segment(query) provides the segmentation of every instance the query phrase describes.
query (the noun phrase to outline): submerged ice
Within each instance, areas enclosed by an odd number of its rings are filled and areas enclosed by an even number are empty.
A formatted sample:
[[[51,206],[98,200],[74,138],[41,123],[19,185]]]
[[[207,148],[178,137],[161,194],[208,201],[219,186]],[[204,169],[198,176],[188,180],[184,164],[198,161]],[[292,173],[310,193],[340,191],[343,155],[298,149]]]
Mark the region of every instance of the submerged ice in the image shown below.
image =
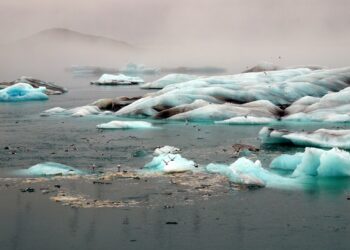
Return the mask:
[[[79,175],[84,174],[84,171],[79,170],[75,168],[63,164],[52,162],[44,162],[46,163],[41,163],[33,166],[27,169],[20,170],[17,172],[19,175],[30,176],[47,176],[66,175]]]
[[[44,87],[33,88],[30,84],[24,83],[17,83],[13,85],[0,90],[0,102],[13,102],[26,101],[30,101],[47,100],[48,98],[49,97],[45,94],[46,88]]]

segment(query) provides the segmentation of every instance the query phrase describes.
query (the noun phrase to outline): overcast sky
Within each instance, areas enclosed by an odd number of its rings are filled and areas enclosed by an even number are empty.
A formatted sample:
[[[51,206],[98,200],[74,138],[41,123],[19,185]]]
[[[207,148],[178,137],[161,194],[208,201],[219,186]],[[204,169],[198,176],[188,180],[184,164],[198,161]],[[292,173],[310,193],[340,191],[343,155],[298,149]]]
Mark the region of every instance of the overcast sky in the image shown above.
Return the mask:
[[[24,37],[41,30],[54,27],[61,27],[89,33],[111,37],[137,44],[176,41],[224,41],[228,42],[240,40],[248,41],[252,39],[265,40],[278,37],[295,39],[299,36],[308,37],[319,37],[327,39],[348,36],[350,20],[350,1],[346,0],[177,0],[170,1],[162,0],[24,0],[0,0],[0,41],[9,41]]]

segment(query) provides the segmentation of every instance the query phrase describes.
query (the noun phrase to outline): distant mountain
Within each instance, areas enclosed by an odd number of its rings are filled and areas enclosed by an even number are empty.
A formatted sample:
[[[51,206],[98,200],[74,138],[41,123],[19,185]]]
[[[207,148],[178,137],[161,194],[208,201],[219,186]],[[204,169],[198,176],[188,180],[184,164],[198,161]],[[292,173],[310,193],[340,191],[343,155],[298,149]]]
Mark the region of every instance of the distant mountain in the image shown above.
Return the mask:
[[[101,45],[105,46],[116,47],[120,49],[136,49],[135,47],[123,41],[121,41],[110,38],[88,34],[83,33],[63,28],[51,28],[53,29],[48,29],[41,31],[26,38],[17,41],[17,43],[24,43],[22,42],[29,43],[40,43],[52,41],[53,42],[62,42],[66,44],[69,43],[81,43],[85,45]]]
[[[126,42],[117,40],[110,38],[77,32],[68,29],[58,28],[54,28],[39,32],[30,36],[5,45],[0,45],[0,73],[15,72],[11,74],[12,78],[28,74],[32,76],[43,71],[50,72],[59,71],[64,69],[73,65],[95,65],[107,67],[119,67],[138,57],[143,53],[143,49],[138,48]]]

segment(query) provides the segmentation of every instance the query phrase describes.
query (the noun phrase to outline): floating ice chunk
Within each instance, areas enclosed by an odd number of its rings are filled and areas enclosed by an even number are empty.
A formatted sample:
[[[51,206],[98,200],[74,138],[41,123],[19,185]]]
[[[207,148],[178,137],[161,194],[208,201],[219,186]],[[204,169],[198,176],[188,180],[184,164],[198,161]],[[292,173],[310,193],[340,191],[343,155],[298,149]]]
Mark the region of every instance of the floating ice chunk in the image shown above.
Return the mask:
[[[50,95],[56,95],[66,93],[68,90],[65,88],[57,85],[51,82],[47,82],[31,77],[23,76],[18,79],[14,81],[10,82],[4,82],[0,83],[0,89],[11,86],[18,83],[25,83],[30,85],[34,88],[45,87],[45,94]]]
[[[96,81],[91,82],[92,84],[103,85],[130,85],[135,84],[144,83],[144,80],[139,77],[125,76],[127,75],[122,74],[116,75],[108,74],[104,74]]]
[[[350,149],[350,130],[337,130],[323,129],[319,129],[315,131],[306,132],[302,131],[298,132],[291,132],[287,130],[278,130],[270,128],[265,127],[259,132],[259,136],[263,143],[268,144],[279,144],[288,143],[301,146],[309,146],[327,148],[332,148],[334,147],[346,149]]]
[[[196,169],[197,165],[196,163],[192,161],[182,157],[180,154],[161,154],[159,155],[154,157],[152,161],[146,164],[144,167],[147,170],[155,171],[159,171],[169,173],[180,172],[193,171]]]
[[[159,147],[158,147],[155,149],[153,154],[155,155],[168,154],[175,154],[180,152],[180,149],[175,147],[166,145],[167,146]]]
[[[0,90],[0,102],[11,102],[28,101],[47,100],[48,98],[49,97],[45,94],[46,88],[44,87],[35,88],[30,85],[31,84],[23,83],[18,83]]]
[[[106,123],[97,125],[97,128],[102,129],[144,129],[155,128],[151,123],[143,121],[113,121]]]
[[[260,161],[256,161],[254,162],[244,157],[237,160],[229,166],[220,164],[209,164],[206,168],[208,172],[221,174],[227,176],[231,182],[241,185],[251,185],[261,187],[281,187],[290,185],[294,182],[291,179],[284,177],[278,175],[270,172],[262,167]]]
[[[328,151],[326,150],[311,148],[306,148],[301,162],[294,171],[292,175],[294,177],[306,175],[325,177],[350,177],[350,155],[348,152],[334,148]]]
[[[97,106],[91,105],[85,105],[87,106],[83,106],[70,109],[65,109],[60,107],[56,107],[51,109],[49,109],[41,113],[41,116],[60,115],[69,115],[75,117],[80,117],[90,115],[94,115],[103,114],[103,113]]]
[[[281,156],[272,161],[271,166],[276,169],[284,169],[293,170],[292,177],[296,178],[308,176],[329,177],[350,177],[350,153],[336,148],[330,150],[326,150],[314,148],[306,148],[304,153],[298,153],[294,155],[287,155]],[[286,163],[286,160],[291,160],[292,162]],[[300,164],[296,164],[299,160]]]
[[[34,176],[46,176],[65,175],[79,175],[84,174],[84,171],[82,171],[72,167],[66,165],[53,162],[44,162],[46,163],[41,163],[33,166],[27,169],[20,170],[17,172],[19,175]]]
[[[260,124],[267,124],[272,123],[276,121],[276,119],[269,118],[265,117],[257,117],[249,116],[245,116],[243,117],[236,117],[221,121],[217,121],[214,123],[221,124],[253,124],[251,125]]]
[[[182,82],[186,82],[192,80],[194,80],[200,78],[200,77],[195,75],[181,74],[169,74],[153,82],[150,82],[142,85],[139,87],[146,89],[161,89],[169,85],[178,83]]]
[[[297,153],[293,155],[283,154],[279,156],[274,159],[273,160],[270,165],[270,168],[275,169],[279,169],[293,171],[296,169],[297,165],[299,165],[301,162],[304,154],[302,153]]]

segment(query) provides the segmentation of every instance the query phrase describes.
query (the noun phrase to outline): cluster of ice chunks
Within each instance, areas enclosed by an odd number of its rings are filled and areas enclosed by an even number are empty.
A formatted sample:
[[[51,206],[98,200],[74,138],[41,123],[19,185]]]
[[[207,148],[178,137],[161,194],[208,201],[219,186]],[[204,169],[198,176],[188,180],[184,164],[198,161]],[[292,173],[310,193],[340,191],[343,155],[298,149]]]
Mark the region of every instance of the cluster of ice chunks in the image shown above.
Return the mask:
[[[46,89],[45,87],[41,87],[35,88],[30,85],[31,84],[23,83],[17,83],[13,85],[0,90],[0,102],[10,102],[31,101],[46,100],[49,98],[48,97],[45,93]]]
[[[290,177],[296,178],[308,176],[319,177],[350,177],[350,153],[346,151],[335,148],[328,150],[319,149],[315,148],[306,148],[304,153],[299,153],[292,155],[282,155],[274,159],[271,163],[270,167],[274,169],[279,169],[293,171]]]
[[[156,92],[148,95],[132,103],[116,112],[117,115],[130,116],[136,116],[140,115],[158,118],[166,118],[184,120],[206,120],[233,123],[249,123],[253,124],[270,123],[282,119],[285,113],[289,115],[285,119],[291,119],[290,115],[294,112],[292,106],[283,113],[279,107],[289,105],[303,97],[307,96],[307,103],[319,99],[313,97],[321,97],[330,92],[339,91],[349,86],[350,76],[350,68],[332,69],[312,70],[308,68],[298,68],[273,71],[248,73],[226,76],[216,76],[203,78],[177,83],[171,84]]]
[[[263,144],[292,144],[300,146],[309,146],[325,148],[331,148],[335,147],[345,149],[350,149],[350,130],[338,129],[340,130],[326,129],[319,129],[315,131],[311,131],[307,132],[303,131],[291,132],[284,129],[279,129],[281,130],[265,127],[259,132],[259,137]]]

